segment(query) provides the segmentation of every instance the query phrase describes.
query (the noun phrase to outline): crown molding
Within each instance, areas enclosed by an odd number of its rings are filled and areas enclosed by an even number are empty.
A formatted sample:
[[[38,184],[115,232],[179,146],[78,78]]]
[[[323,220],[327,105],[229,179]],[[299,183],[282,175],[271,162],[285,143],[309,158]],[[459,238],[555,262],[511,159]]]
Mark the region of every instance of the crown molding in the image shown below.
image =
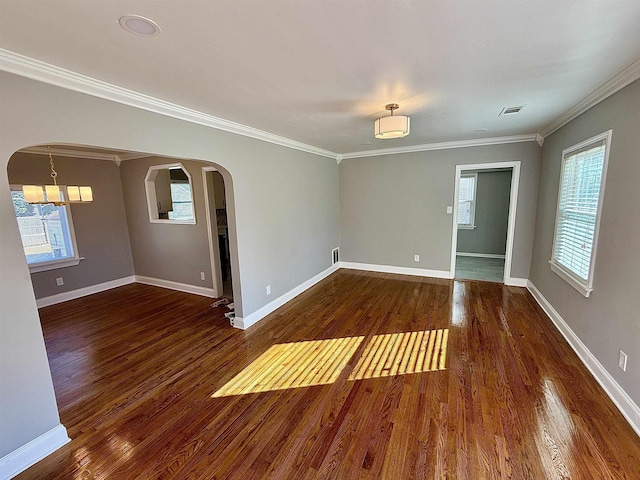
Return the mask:
[[[516,143],[535,141],[539,143],[539,134],[529,134],[525,135],[520,135],[466,140],[456,141],[435,143],[393,148],[364,151],[348,153],[340,155],[338,159],[338,163],[345,159],[398,154],[437,150],[483,146],[503,144]]]
[[[83,158],[87,159],[119,162],[118,155],[105,153],[73,150],[59,148],[51,146],[51,154],[60,157]],[[19,150],[19,153],[23,153],[41,155],[48,155],[48,148],[46,147],[36,146],[38,147],[30,147]]]
[[[586,111],[628,85],[640,78],[640,59],[627,67],[615,76],[571,108],[571,109],[543,129],[540,133],[543,137],[546,137],[562,127]]]
[[[63,88],[138,108],[193,123],[241,135],[274,144],[337,160],[338,155],[336,153],[244,125],[230,121],[136,92],[65,69],[4,49],[0,49],[0,70],[4,71]]]

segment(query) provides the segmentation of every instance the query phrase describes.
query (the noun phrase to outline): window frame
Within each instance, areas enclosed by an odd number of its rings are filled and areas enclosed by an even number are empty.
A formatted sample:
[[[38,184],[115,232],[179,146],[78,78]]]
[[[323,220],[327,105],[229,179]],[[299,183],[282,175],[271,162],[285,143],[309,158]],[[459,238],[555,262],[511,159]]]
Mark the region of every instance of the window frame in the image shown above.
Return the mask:
[[[473,190],[473,197],[471,201],[470,214],[470,224],[463,224],[459,223],[459,214],[456,219],[457,223],[457,228],[463,230],[471,230],[476,228],[475,223],[475,214],[477,194],[478,178],[478,172],[474,172],[470,173],[461,173],[460,177],[460,181],[464,178],[473,178],[474,187]],[[460,190],[459,188],[458,195],[456,204],[456,208],[459,210],[461,202],[460,201]]]
[[[193,178],[187,169],[181,162],[176,163],[152,165],[148,167],[144,182],[148,213],[150,223],[189,225],[196,225],[196,207],[193,188]],[[157,206],[157,197],[155,185],[155,178],[160,170],[168,170],[178,168],[183,170],[187,177],[190,188],[191,203],[192,203],[193,218],[188,220],[182,219],[178,219],[160,218]]]
[[[29,269],[30,273],[36,273],[41,272],[78,265],[84,258],[79,255],[74,225],[73,222],[72,213],[69,205],[61,205],[57,208],[63,208],[65,212],[71,245],[73,252],[73,257],[70,257],[58,260],[52,260],[34,263],[29,264],[25,253],[25,261]],[[17,191],[22,191],[22,185],[10,184],[10,192]],[[21,242],[22,240],[22,235],[20,232]],[[17,222],[17,215],[16,217],[16,224]]]
[[[601,218],[610,150],[611,146],[612,130],[609,130],[562,150],[561,167],[558,186],[558,194],[556,206],[556,213],[551,254],[549,262],[552,271],[585,297],[589,297],[592,292]],[[563,195],[563,190],[562,186],[567,160],[574,153],[578,153],[600,142],[604,143],[605,148],[595,220],[592,245],[589,263],[589,269],[586,281],[556,259],[556,249],[558,241],[558,229],[560,217],[560,207]]]

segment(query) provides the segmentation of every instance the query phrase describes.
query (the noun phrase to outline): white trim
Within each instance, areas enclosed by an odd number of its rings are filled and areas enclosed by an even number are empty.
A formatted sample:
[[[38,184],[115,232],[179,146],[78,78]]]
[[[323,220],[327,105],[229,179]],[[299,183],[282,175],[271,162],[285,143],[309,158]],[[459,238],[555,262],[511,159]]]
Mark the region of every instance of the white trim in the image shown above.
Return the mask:
[[[60,157],[80,158],[96,160],[111,161],[115,162],[118,157],[116,154],[111,154],[94,151],[83,151],[66,149],[53,146],[51,146],[51,152],[53,156]],[[29,147],[19,150],[19,153],[33,154],[38,155],[48,155],[48,151],[47,147],[41,146],[37,146],[33,147]]]
[[[215,167],[207,166],[209,167],[202,167],[202,172],[203,186],[208,243],[213,290],[216,298],[223,295],[223,285],[221,273],[221,263],[218,236],[216,233],[214,241],[213,227],[211,220],[211,209],[209,191],[207,183],[207,173],[218,171]],[[215,226],[217,233],[217,222]],[[211,195],[215,195],[214,191]]]
[[[193,294],[212,298],[216,298],[215,291],[211,288],[196,286],[173,281],[139,275],[135,275],[135,282],[169,289]]]
[[[589,95],[576,104],[569,110],[550,124],[545,127],[540,133],[545,138],[591,108],[636,80],[640,78],[640,59],[624,69]]]
[[[37,307],[40,308],[60,303],[79,298],[133,283],[134,283],[135,279],[134,275],[113,280],[65,292],[42,298],[36,300]]]
[[[294,288],[245,317],[236,317],[231,320],[231,325],[236,328],[244,330],[253,325],[280,307],[305,291],[331,274],[338,270],[339,266],[337,264],[330,267]]]
[[[447,270],[435,270],[397,266],[370,264],[351,262],[338,262],[341,268],[366,271],[398,274],[447,279],[453,278]]]
[[[345,159],[398,154],[403,153],[411,153],[415,152],[439,150],[472,147],[494,145],[538,141],[539,134],[527,134],[525,135],[519,135],[478,139],[463,140],[457,141],[434,143],[393,148],[380,149],[347,153],[339,155],[338,163]]]
[[[510,162],[499,162],[476,164],[456,165],[454,189],[451,242],[450,273],[450,278],[455,278],[455,272],[457,241],[457,218],[459,187],[459,180],[463,171],[468,170],[488,170],[498,168],[512,168],[508,222],[503,283],[508,284],[508,279],[511,279],[511,267],[513,254],[518,196],[520,169],[521,161],[512,161]]]
[[[593,288],[585,286],[581,281],[574,277],[573,273],[567,270],[560,264],[555,263],[553,260],[549,260],[548,262],[552,271],[560,277],[583,296],[588,298],[593,290]]]
[[[150,223],[169,224],[192,225],[196,225],[196,211],[193,190],[193,182],[192,177],[188,170],[183,164],[178,162],[169,164],[153,165],[149,166],[144,181],[147,203],[149,219]],[[156,186],[155,181],[160,170],[169,170],[173,168],[179,168],[184,172],[188,179],[192,208],[193,220],[185,220],[165,218],[159,218],[160,214],[158,210],[158,204]]]
[[[567,341],[579,358],[591,373],[620,411],[638,435],[640,436],[640,408],[614,379],[588,348],[573,331],[551,304],[535,286],[530,280],[527,284],[527,288],[537,302]]]
[[[470,257],[487,258],[492,258],[505,259],[506,255],[492,254],[478,253],[456,252],[456,256]]]
[[[85,257],[73,257],[69,258],[60,260],[56,260],[48,262],[42,262],[32,265],[28,265],[30,273],[37,273],[57,269],[64,268],[72,266],[77,266],[80,262],[80,261],[85,259]]]
[[[252,138],[274,144],[337,160],[337,154],[323,149],[264,131],[191,109],[121,87],[50,64],[4,49],[0,49],[0,70],[96,97],[131,106],[163,115]]]
[[[524,278],[510,277],[506,279],[505,280],[504,284],[508,286],[523,287],[527,287],[528,283],[528,279]]]
[[[8,454],[0,459],[0,480],[7,480],[17,475],[55,451],[72,440],[67,435],[67,429],[61,424],[55,427]]]

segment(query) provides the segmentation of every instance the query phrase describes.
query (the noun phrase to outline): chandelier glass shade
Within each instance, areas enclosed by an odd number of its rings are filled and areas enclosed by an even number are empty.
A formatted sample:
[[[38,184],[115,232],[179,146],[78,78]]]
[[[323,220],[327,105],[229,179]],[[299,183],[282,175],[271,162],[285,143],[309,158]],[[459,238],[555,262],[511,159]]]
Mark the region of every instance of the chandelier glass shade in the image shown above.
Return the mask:
[[[55,169],[50,147],[48,147],[49,158],[51,169],[52,185],[23,185],[22,189],[25,201],[31,204],[48,204],[52,203],[57,206],[68,204],[81,203],[88,203],[93,201],[92,187],[88,186],[58,185],[57,180],[57,173]]]

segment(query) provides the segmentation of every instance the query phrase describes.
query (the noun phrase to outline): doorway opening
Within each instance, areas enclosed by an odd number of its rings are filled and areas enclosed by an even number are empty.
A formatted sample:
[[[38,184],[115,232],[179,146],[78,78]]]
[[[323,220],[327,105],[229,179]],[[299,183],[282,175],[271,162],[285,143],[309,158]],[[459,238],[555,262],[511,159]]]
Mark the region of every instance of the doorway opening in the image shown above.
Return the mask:
[[[450,274],[452,278],[490,281],[510,284],[516,209],[520,162],[500,162],[483,164],[461,165],[456,167],[452,233],[451,268]]]
[[[203,178],[205,197],[205,202],[208,231],[212,278],[214,282],[214,289],[219,297],[233,298],[231,259],[229,244],[229,237],[228,220],[226,204],[226,192],[224,179],[220,172],[214,167],[203,167]]]

